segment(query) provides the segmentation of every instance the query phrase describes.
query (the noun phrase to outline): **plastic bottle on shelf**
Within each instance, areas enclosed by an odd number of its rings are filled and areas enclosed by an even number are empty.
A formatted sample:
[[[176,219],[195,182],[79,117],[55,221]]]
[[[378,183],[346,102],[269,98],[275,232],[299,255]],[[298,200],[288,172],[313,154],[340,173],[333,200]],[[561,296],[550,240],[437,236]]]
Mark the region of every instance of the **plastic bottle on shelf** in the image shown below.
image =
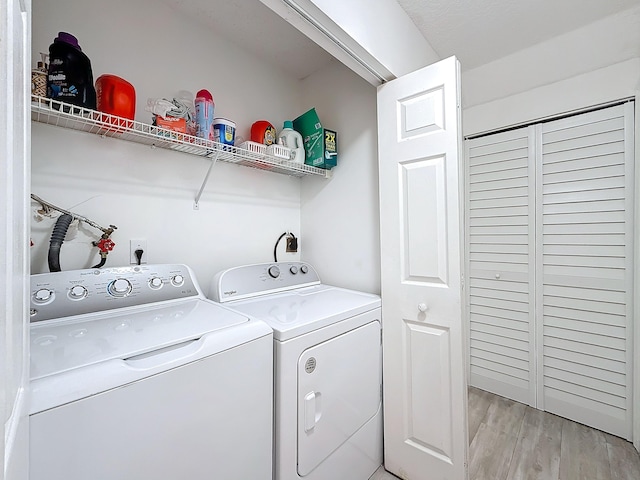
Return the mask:
[[[285,121],[283,128],[279,135],[279,143],[286,147],[291,149],[291,160],[294,162],[304,164],[305,162],[305,152],[303,139],[300,133],[293,129],[293,125],[292,121]]]
[[[214,140],[213,122],[214,118],[214,104],[213,97],[208,90],[203,89],[197,92],[195,100],[195,106],[196,136],[202,138],[209,140]]]
[[[75,36],[65,32],[59,32],[53,43],[49,46],[49,63],[47,79],[47,97],[60,101],[95,110],[96,106],[96,93],[93,82],[93,78],[90,60],[82,51]]]
[[[46,97],[47,89],[48,60],[49,55],[41,52],[40,54],[43,60],[37,62],[37,68],[32,70],[31,81],[32,79],[31,94],[42,97]]]

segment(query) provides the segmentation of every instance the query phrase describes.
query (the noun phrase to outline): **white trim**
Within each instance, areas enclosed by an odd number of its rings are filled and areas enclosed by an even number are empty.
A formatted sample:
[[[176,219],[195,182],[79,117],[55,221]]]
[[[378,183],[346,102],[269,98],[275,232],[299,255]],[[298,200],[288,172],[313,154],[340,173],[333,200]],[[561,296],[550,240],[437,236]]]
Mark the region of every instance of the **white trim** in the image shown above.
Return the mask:
[[[528,251],[529,258],[528,262],[529,274],[529,340],[530,344],[529,361],[530,374],[529,406],[543,410],[542,387],[542,370],[539,366],[541,354],[539,350],[542,345],[542,325],[537,320],[541,298],[538,297],[540,289],[537,288],[538,272],[542,265],[542,249],[537,247],[542,244],[542,210],[539,206],[542,190],[541,184],[542,170],[538,163],[538,154],[541,150],[541,125],[530,125],[528,129],[528,171],[529,175],[528,196],[529,229],[528,237],[536,241],[529,240]]]
[[[370,59],[364,59],[335,35],[312,15],[309,13],[295,1],[291,0],[281,0],[307,22],[315,28],[332,42],[337,47],[345,52],[349,57],[373,76],[377,84],[381,84],[391,79],[388,72],[379,73],[379,67],[370,65]]]
[[[260,0],[264,5],[280,16],[298,30],[372,85],[377,86],[396,77],[387,69],[372,55],[347,33],[342,30],[338,25],[310,0]]]
[[[636,180],[635,163],[637,156],[634,143],[636,133],[634,129],[634,110],[635,104],[632,100],[624,105],[625,133],[625,187],[628,191],[625,210],[626,235],[629,240],[626,249],[628,272],[625,279],[627,286],[627,303],[626,307],[627,327],[626,345],[627,351],[626,361],[627,365],[627,409],[630,413],[631,422],[627,427],[627,439],[631,441],[638,438],[634,433],[634,423],[637,419],[637,403],[636,399],[640,398],[637,394],[638,383],[637,378],[637,365],[633,365],[638,361],[635,355],[636,350],[633,346],[638,345],[635,338],[639,329],[634,328],[635,318],[634,311],[637,307],[634,282],[637,268],[637,257],[635,253],[639,238],[636,233],[638,229],[636,199],[638,195],[638,190],[635,184]]]
[[[638,203],[640,199],[640,107],[635,103],[635,141],[634,164],[638,166],[635,170],[635,186],[634,191],[635,195],[634,234],[634,299],[640,299],[640,206]],[[633,443],[636,449],[640,452],[640,339],[640,301],[634,302],[633,318],[631,324],[634,343],[634,357],[632,381],[633,381],[633,409],[632,413],[633,421]],[[636,93],[636,100],[640,98],[640,81]]]
[[[469,252],[470,248],[470,235],[469,231],[470,219],[470,202],[468,193],[470,188],[469,159],[469,152],[470,150],[469,141],[464,140],[464,155],[462,172],[464,176],[462,192],[464,195],[462,204],[464,209],[463,216],[463,248],[461,248],[463,263],[463,282],[462,287],[464,312],[463,319],[464,338],[466,343],[465,352],[467,387],[472,385],[470,368],[471,364],[470,337],[471,333],[470,304],[470,290],[469,286],[470,258]]]
[[[535,167],[534,169],[535,197],[536,198],[533,206],[535,218],[536,232],[534,243],[540,247],[534,247],[535,255],[535,262],[536,282],[533,289],[535,293],[535,298],[533,302],[534,310],[541,313],[544,300],[543,295],[542,281],[543,277],[542,273],[544,268],[543,261],[543,211],[542,207],[543,191],[542,144],[542,125],[538,124],[534,126],[534,141],[531,146],[533,150]],[[536,318],[535,333],[536,361],[536,408],[545,411],[544,398],[544,373],[543,362],[544,354],[537,349],[544,349],[544,324],[542,314],[540,318]]]
[[[534,126],[543,123],[557,120],[566,117],[574,116],[593,111],[607,108],[627,102],[633,101],[636,97],[632,96],[628,96],[617,100],[609,101],[585,107],[563,112],[551,114],[546,116],[504,127],[492,129],[468,135],[464,137],[467,140],[495,134],[511,130],[530,126]]]
[[[3,473],[0,477],[9,480],[26,478],[28,470],[28,427],[29,329],[28,302],[29,258],[29,204],[28,195],[30,188],[30,119],[29,110],[31,47],[31,0],[9,0],[0,4],[0,67],[4,71],[0,78],[0,90],[8,93],[0,108],[0,223],[0,285],[0,303],[4,307],[0,313],[0,362],[7,367],[0,379],[0,411],[3,423],[2,442]]]
[[[18,389],[14,404],[14,409],[5,424],[5,453],[8,455],[5,459],[5,466],[11,464],[12,460],[11,455],[15,450],[15,444],[19,436],[19,430],[24,419],[27,414],[27,391],[25,387],[22,387]]]

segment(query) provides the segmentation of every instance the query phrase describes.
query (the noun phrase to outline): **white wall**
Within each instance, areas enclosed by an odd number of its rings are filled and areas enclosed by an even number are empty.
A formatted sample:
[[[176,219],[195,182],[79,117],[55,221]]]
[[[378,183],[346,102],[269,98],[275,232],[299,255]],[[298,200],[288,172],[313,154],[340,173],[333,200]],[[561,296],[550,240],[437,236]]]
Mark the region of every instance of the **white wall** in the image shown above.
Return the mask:
[[[547,84],[516,94],[464,109],[463,116],[463,129],[466,136],[538,120],[633,96],[640,74],[640,58],[636,58],[563,80]],[[463,73],[463,92],[465,86]]]
[[[315,106],[324,127],[337,130],[339,158],[332,179],[304,178],[302,184],[302,229],[303,259],[317,268],[324,283],[380,294],[380,265],[378,179],[376,107],[376,89],[339,63],[335,61],[333,66],[311,76],[304,81],[305,106]],[[324,85],[339,85],[339,88],[327,89]]]
[[[193,202],[208,167],[208,161],[199,158],[34,123],[32,139],[32,191],[46,200],[85,216],[103,225],[114,224],[119,226],[112,239],[118,244],[108,259],[108,267],[129,263],[129,239],[144,237],[148,241],[149,263],[182,262],[193,267],[206,294],[212,275],[218,270],[239,264],[272,261],[274,243],[284,230],[300,233],[300,179],[222,163],[215,166],[197,212],[193,208]],[[282,121],[300,114],[301,85],[264,61],[255,58],[158,2],[147,0],[132,2],[121,0],[80,2],[69,0],[51,2],[36,0],[33,7],[33,47],[34,63],[39,51],[45,51],[59,30],[73,33],[92,62],[94,79],[104,72],[120,75],[135,85],[137,94],[136,119],[149,123],[149,114],[142,109],[148,97],[166,97],[184,88],[193,92],[207,87],[215,96],[216,114],[237,121],[239,135],[248,138],[251,122],[265,118],[281,129]],[[76,237],[63,243],[61,259],[63,269],[88,267],[98,262],[97,250],[89,245],[99,232],[84,225]],[[32,273],[47,271],[47,249],[53,221],[48,218],[32,223]],[[285,254],[283,241],[279,260],[296,260],[301,254]],[[167,35],[172,35],[170,42],[162,38]]]
[[[54,2],[35,0],[33,7],[33,62],[40,58],[39,52],[48,52],[48,48],[59,31],[68,31],[76,36],[83,50],[91,60],[94,80],[104,73],[119,75],[135,85],[137,97],[136,120],[150,123],[151,115],[143,110],[148,98],[169,97],[182,89],[194,93],[205,87],[214,95],[215,115],[232,119],[238,124],[238,134],[248,140],[251,123],[258,119],[270,120],[278,129],[283,120],[299,113],[299,85],[297,81],[265,61],[250,55],[203,25],[199,25],[162,3],[151,0],[111,0],[107,3],[96,0],[58,0]]]
[[[463,72],[462,80],[464,115],[463,128],[466,135],[477,133],[530,121],[634,95],[634,89],[638,79],[640,52],[640,6],[604,19],[477,68]]]

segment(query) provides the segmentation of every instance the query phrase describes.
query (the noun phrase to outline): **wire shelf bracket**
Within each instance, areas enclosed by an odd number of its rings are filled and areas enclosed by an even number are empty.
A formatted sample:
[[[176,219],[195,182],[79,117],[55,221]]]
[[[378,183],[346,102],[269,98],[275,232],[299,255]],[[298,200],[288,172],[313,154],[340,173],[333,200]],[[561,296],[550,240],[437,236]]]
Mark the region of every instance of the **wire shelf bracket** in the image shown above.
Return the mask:
[[[213,156],[210,164],[201,186],[195,198],[194,205],[194,210],[199,210],[199,202],[203,193],[205,187],[208,182],[209,177],[213,168],[219,157],[219,152],[216,152],[215,156]]]

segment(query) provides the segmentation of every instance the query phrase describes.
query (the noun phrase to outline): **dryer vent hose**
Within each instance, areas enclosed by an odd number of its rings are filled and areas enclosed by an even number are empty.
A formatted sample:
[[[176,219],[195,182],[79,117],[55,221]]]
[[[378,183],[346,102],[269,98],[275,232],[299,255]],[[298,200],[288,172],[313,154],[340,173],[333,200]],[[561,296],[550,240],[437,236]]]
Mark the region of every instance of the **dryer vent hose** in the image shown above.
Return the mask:
[[[60,264],[60,250],[65,238],[68,229],[73,219],[72,215],[62,214],[57,220],[52,232],[48,256],[49,272],[57,272],[61,271]]]

